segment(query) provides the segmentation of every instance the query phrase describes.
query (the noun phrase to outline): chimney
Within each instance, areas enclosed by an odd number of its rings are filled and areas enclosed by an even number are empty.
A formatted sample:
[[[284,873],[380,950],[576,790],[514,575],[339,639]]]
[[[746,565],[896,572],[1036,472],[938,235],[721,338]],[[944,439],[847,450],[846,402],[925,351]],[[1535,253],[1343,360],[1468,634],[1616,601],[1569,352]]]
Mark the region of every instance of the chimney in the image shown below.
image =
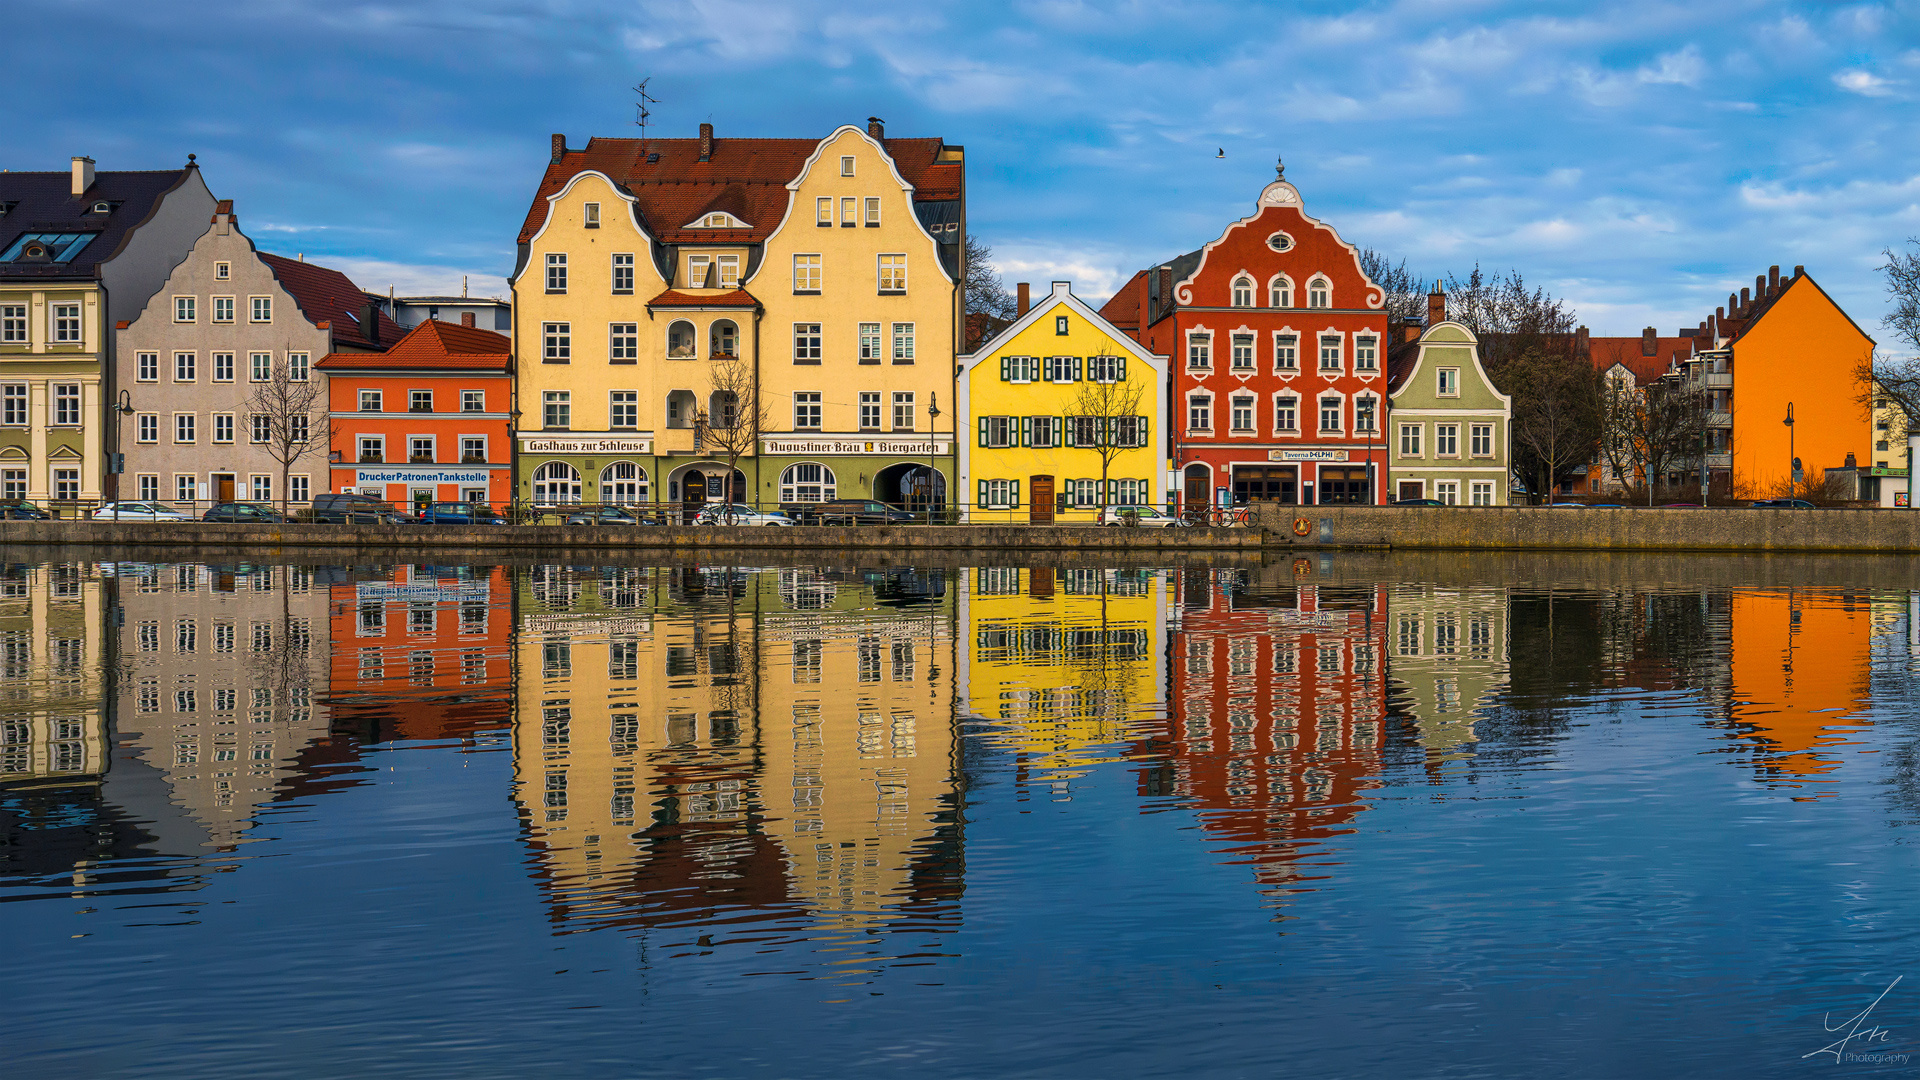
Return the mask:
[[[881,118],[869,116],[867,131],[870,137],[877,141],[884,140],[884,122]]]
[[[1160,267],[1160,311],[1163,316],[1172,308],[1172,281],[1171,268],[1170,264]]]
[[[71,194],[75,199],[83,196],[95,181],[95,161],[88,157],[76,156],[71,159]]]
[[[1804,266],[1800,265],[1795,265],[1793,272],[1794,279],[1797,279],[1805,275]]]
[[[1160,272],[1157,267],[1149,267],[1143,283],[1144,293],[1142,308],[1142,330],[1157,320],[1158,276]]]
[[[475,328],[476,324],[474,312],[469,311],[467,312],[462,312],[460,326],[467,328]]]
[[[1029,283],[1021,282],[1017,286],[1017,317],[1023,317],[1028,313],[1030,306],[1030,290]]]
[[[233,222],[232,205],[232,200],[220,200],[216,202],[215,214],[213,220],[216,226],[216,234],[220,236],[230,235]]]
[[[707,162],[711,161],[713,136],[713,125],[709,123],[700,123],[699,128],[700,149],[698,161]]]
[[[1643,357],[1651,357],[1656,355],[1658,348],[1658,333],[1655,327],[1647,327],[1642,331],[1641,349]]]
[[[1441,283],[1437,278],[1433,291],[1428,294],[1427,317],[1427,325],[1430,327],[1446,320],[1446,296]]]
[[[1855,453],[1849,451],[1845,457],[1844,467],[1848,469],[1853,469],[1857,468],[1857,461]]]
[[[1754,290],[1755,299],[1764,301],[1771,295],[1768,289],[1765,275],[1756,275],[1756,282]]]
[[[1781,283],[1780,268],[1777,264],[1769,268],[1769,295],[1777,294]]]
[[[1744,311],[1750,304],[1753,301],[1748,289],[1743,288],[1740,293],[1739,308]]]
[[[560,162],[567,149],[565,135],[561,133],[551,134],[551,162],[556,163]]]
[[[368,301],[362,308],[360,314],[361,331],[366,340],[371,343],[378,344],[380,339],[378,317],[378,305],[372,301]]]
[[[1590,360],[1591,356],[1590,349],[1590,338],[1589,329],[1583,325],[1576,328],[1575,339],[1576,354],[1581,358]]]

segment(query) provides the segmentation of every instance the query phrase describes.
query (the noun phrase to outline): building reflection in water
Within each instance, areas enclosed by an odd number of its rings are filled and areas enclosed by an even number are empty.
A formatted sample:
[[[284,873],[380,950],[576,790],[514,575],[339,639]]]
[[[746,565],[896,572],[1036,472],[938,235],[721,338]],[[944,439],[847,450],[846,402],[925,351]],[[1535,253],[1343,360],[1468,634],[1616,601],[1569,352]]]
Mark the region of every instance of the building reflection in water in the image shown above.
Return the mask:
[[[1732,590],[1730,601],[1730,640],[1727,647],[1732,687],[1726,717],[1756,744],[1758,766],[1767,780],[1802,787],[1811,795],[1833,794],[1831,783],[1853,732],[1873,721],[1866,715],[1876,617],[1867,596],[1788,590]]]
[[[1471,756],[1476,717],[1508,683],[1508,599],[1504,588],[1476,587],[1444,587],[1431,584],[1398,584],[1387,588],[1387,669],[1394,687],[1395,711],[1412,722],[1413,738],[1425,749],[1429,768]]]
[[[105,587],[93,564],[65,563],[37,566],[9,564],[0,570],[0,782],[35,782],[45,785],[93,783],[108,769],[102,671]]]
[[[802,916],[801,928],[851,931],[947,919],[960,881],[950,660],[952,613],[943,573],[701,567],[584,569],[542,565],[523,578],[513,734],[516,797],[554,920],[566,931],[604,926],[723,928]]]
[[[504,729],[511,720],[511,643],[513,628],[511,583],[506,568],[494,566],[439,566],[422,564],[364,570],[329,586],[330,637],[333,643],[329,699],[334,730],[352,733],[365,743],[394,740],[471,739],[477,732]]]

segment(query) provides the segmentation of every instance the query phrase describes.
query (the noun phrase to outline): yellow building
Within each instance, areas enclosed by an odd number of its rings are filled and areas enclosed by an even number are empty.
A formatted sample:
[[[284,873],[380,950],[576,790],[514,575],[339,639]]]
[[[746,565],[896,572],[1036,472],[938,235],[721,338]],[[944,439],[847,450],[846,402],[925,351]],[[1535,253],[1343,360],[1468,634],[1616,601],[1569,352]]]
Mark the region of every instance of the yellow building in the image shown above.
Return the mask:
[[[717,139],[705,124],[698,139],[594,139],[577,151],[554,135],[551,159],[520,236],[519,262],[513,278],[518,424],[518,498],[541,506],[578,502],[699,504],[727,497],[767,503],[865,497],[903,503],[924,498],[929,467],[939,471],[938,493],[953,469],[952,359],[961,338],[964,259],[964,151],[935,139],[887,139],[876,120],[866,130],[845,126],[823,139]],[[947,412],[937,413],[940,391],[948,391]]]
[[[105,609],[104,583],[95,564],[61,563],[48,565],[14,566],[0,570],[0,703],[0,783],[30,782],[34,785],[97,783],[108,768],[103,693]]]
[[[973,354],[960,357],[959,412],[969,430],[960,455],[961,490],[969,497],[968,520],[1095,523],[1105,506],[1154,506],[1166,487],[1167,358],[1150,353],[1071,294],[1069,282],[1053,282],[1051,293]]]

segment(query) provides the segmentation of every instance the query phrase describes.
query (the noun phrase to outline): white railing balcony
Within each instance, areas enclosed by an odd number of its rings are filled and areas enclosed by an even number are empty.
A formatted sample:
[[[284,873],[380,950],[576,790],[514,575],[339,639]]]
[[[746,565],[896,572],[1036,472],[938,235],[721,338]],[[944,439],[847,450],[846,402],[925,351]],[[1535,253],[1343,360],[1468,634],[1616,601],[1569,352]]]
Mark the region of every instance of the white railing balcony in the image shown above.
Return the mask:
[[[1704,385],[1710,389],[1731,389],[1733,385],[1733,377],[1731,373],[1710,373],[1704,375]]]
[[[1706,415],[1706,426],[1710,428],[1731,428],[1731,412],[1721,412],[1709,411]]]

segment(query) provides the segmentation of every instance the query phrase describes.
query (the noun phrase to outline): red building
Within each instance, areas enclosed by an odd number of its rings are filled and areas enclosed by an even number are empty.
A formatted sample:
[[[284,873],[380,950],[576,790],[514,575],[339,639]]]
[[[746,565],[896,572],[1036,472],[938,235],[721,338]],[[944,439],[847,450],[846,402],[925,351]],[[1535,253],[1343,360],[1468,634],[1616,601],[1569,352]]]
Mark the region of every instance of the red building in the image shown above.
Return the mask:
[[[401,506],[443,501],[483,502],[503,506],[512,499],[512,473],[510,340],[504,334],[431,320],[416,326],[384,353],[333,352],[314,366],[328,373],[332,434],[330,491],[359,491]]]
[[[1382,501],[1387,463],[1383,444],[1387,318],[1384,291],[1361,270],[1357,251],[1330,226],[1306,215],[1297,189],[1281,176],[1261,192],[1255,211],[1200,249],[1134,275],[1100,313],[1154,352],[1174,356],[1170,455],[1186,505],[1266,500],[1292,504],[1372,503]]]

